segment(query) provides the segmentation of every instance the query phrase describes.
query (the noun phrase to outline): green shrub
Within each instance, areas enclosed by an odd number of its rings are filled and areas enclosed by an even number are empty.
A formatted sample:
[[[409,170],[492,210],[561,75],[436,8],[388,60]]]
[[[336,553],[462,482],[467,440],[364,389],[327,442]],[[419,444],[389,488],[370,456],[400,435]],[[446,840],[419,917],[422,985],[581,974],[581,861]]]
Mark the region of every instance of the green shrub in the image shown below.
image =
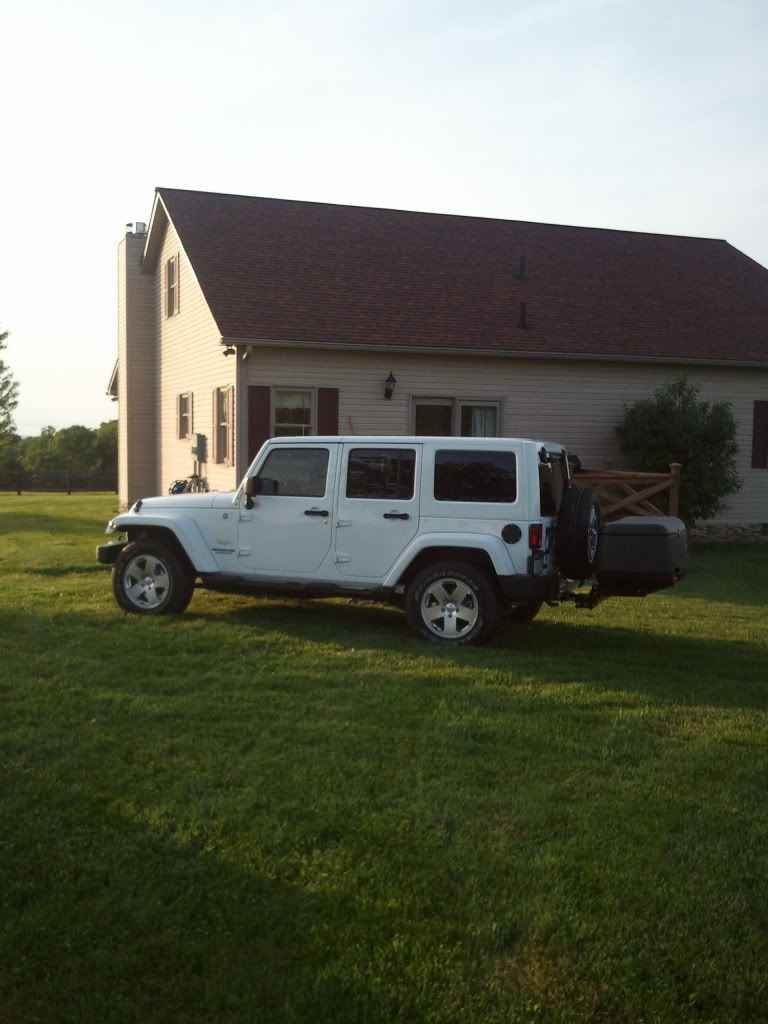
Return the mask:
[[[731,404],[727,402],[706,402],[700,398],[700,389],[681,376],[672,380],[655,392],[654,396],[626,407],[623,419],[617,428],[622,452],[629,457],[633,469],[655,472],[665,472],[673,461],[682,464],[679,514],[689,525],[697,519],[712,518],[724,509],[728,497],[740,490],[741,482],[736,471],[735,460],[737,454],[736,425]]]

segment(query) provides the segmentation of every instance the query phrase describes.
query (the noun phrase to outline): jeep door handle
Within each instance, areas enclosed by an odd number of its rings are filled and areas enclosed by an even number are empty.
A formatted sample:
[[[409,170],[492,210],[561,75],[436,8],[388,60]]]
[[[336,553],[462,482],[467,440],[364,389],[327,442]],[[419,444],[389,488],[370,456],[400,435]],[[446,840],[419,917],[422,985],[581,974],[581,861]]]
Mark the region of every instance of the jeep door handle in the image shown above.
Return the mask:
[[[407,513],[390,512],[383,514],[383,518],[388,519],[392,519],[409,520],[409,514]]]
[[[303,511],[305,516],[311,516],[328,517],[330,513],[326,510],[311,509]]]

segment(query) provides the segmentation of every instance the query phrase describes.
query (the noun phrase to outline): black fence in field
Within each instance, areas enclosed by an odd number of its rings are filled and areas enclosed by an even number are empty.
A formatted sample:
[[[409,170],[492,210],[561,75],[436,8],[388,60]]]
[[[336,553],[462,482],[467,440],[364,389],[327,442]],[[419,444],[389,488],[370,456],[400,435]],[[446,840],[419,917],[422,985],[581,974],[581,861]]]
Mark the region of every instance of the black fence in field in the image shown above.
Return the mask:
[[[59,472],[50,471],[35,473],[23,472],[0,473],[0,493],[14,493],[18,495],[25,493],[41,492],[64,493],[68,494],[86,492],[108,492],[117,493],[117,478],[113,475],[80,473],[63,470]]]

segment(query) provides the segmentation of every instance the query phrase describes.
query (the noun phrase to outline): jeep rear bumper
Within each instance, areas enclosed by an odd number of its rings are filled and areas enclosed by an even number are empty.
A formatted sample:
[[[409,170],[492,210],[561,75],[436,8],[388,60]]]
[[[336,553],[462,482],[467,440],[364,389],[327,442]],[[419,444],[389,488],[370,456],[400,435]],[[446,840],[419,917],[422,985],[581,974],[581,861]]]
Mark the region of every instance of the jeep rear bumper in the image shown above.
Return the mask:
[[[542,576],[514,575],[497,577],[504,597],[510,602],[514,603],[529,602],[554,601],[558,600],[560,592],[560,578],[558,574]]]

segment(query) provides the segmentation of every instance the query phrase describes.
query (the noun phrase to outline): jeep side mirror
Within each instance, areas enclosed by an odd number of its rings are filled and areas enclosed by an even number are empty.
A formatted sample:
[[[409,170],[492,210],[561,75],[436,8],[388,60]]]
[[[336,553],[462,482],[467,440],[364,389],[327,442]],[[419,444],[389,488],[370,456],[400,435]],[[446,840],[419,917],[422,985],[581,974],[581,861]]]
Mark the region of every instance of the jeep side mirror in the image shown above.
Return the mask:
[[[245,508],[251,510],[254,506],[253,497],[261,492],[261,482],[259,478],[251,476],[246,479],[244,488],[245,498]]]
[[[256,476],[246,478],[244,492],[246,497],[245,506],[248,510],[254,508],[253,498],[257,495],[277,495],[279,486],[277,480],[269,478],[263,478]]]

